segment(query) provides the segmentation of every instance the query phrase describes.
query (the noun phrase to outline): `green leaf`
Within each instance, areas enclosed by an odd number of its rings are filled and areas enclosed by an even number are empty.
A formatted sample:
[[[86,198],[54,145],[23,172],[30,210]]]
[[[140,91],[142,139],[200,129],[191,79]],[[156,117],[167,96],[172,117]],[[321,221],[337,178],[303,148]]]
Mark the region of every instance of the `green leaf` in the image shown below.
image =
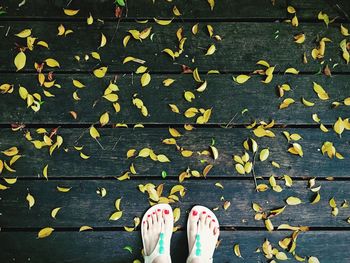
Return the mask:
[[[122,249],[129,251],[131,254],[133,251],[133,250],[131,246],[126,246]]]
[[[123,0],[115,0],[115,4],[118,4],[120,6],[125,6],[125,1]]]
[[[162,173],[161,174],[163,179],[165,179],[167,176],[167,172],[166,171],[162,171]]]
[[[2,10],[0,10],[0,15],[6,14],[6,11]]]

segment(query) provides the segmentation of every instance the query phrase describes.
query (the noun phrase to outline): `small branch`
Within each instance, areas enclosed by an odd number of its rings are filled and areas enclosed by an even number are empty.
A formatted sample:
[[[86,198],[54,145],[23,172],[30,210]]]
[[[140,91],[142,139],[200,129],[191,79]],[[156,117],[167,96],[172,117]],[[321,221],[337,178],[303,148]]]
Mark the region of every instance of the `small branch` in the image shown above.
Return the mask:
[[[103,146],[101,144],[97,139],[95,139],[97,143],[98,143],[102,150],[105,150]]]

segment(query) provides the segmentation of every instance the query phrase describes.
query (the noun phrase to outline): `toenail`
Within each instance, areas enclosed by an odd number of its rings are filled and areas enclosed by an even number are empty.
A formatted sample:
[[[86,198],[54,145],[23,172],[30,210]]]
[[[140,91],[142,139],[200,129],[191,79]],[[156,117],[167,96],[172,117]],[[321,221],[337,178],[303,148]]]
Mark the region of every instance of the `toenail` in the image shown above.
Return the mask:
[[[209,216],[208,214],[208,218],[211,218],[210,214]]]
[[[157,209],[157,212],[160,212],[161,210],[162,209]]]
[[[147,222],[143,221],[143,225],[144,224]]]
[[[212,221],[213,222],[215,222],[214,218]]]
[[[155,214],[155,212],[152,212],[152,214]]]
[[[152,216],[150,215],[146,216],[148,217]]]
[[[206,211],[201,212],[204,214],[206,214]]]
[[[166,214],[169,214],[169,210],[164,210],[165,215]]]
[[[192,213],[194,217],[195,216],[199,213],[198,212],[194,210]]]

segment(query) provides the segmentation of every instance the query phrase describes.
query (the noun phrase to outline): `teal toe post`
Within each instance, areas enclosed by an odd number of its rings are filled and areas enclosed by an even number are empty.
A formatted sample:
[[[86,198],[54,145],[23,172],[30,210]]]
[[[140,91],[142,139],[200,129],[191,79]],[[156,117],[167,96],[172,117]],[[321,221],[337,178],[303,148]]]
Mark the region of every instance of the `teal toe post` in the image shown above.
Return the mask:
[[[160,233],[159,242],[159,254],[164,254],[164,233]]]
[[[196,251],[196,256],[199,257],[197,256],[201,256],[201,249],[200,236],[198,233],[196,236],[196,241],[195,243],[196,249],[195,253]]]

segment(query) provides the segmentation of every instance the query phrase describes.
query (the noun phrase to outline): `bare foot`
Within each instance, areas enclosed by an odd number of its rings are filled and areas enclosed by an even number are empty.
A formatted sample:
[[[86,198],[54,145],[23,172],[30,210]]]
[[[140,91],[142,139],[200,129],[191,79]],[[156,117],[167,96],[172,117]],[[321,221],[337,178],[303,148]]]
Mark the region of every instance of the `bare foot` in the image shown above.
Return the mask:
[[[194,207],[191,212],[189,216],[188,231],[188,240],[189,252],[190,254],[189,259],[193,254],[192,260],[186,262],[188,263],[208,263],[212,262],[212,259],[218,238],[219,234],[218,222],[209,215],[204,211],[199,214],[199,211]]]
[[[149,256],[155,252],[156,257],[151,261],[148,262],[153,263],[171,263],[170,254],[170,241],[172,233],[173,225],[173,216],[169,209],[165,209],[155,208],[153,212],[149,213],[146,219],[141,223],[143,224],[142,233],[144,248],[144,252],[145,256]],[[158,242],[159,245],[158,251],[153,251],[156,249]]]

